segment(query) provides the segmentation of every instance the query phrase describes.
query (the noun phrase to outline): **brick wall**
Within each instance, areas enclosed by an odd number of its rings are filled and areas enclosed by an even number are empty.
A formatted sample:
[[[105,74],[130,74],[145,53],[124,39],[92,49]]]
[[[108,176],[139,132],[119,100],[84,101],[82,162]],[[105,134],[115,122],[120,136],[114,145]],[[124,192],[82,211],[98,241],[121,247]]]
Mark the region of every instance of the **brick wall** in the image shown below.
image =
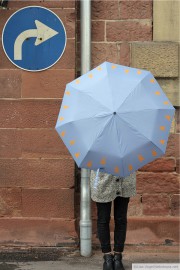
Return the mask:
[[[79,229],[79,171],[74,183],[74,163],[54,129],[61,101],[66,83],[80,75],[79,2],[71,1],[9,1],[9,10],[0,10],[0,32],[11,14],[18,9],[27,5],[38,5],[50,8],[61,18],[66,27],[68,40],[66,49],[62,58],[49,70],[37,73],[26,72],[15,67],[6,57],[0,45],[0,171],[0,242],[12,245],[32,245],[36,246],[73,245],[76,240]],[[132,1],[102,1],[92,0],[92,68],[98,65],[106,60],[112,62],[151,70],[173,103],[177,106],[178,72],[178,42],[154,42],[153,37],[153,4],[152,0]],[[178,239],[179,171],[179,134],[180,130],[178,112],[180,107],[176,107],[176,114],[173,122],[165,156],[139,170],[137,180],[137,196],[131,199],[129,206],[128,221],[127,244],[163,244],[168,245],[177,244]],[[96,206],[92,202],[93,234],[93,245],[99,243],[96,236]],[[113,219],[110,227],[113,232]]]
[[[178,93],[178,72],[179,68],[178,55],[178,48],[179,46],[177,42],[155,42],[153,39],[153,0],[129,1],[120,1],[116,0],[112,1],[102,1],[92,0],[92,69],[104,61],[108,61],[120,64],[150,70],[154,75],[165,92],[176,107],[176,114],[172,124],[166,154],[161,158],[143,167],[137,174],[137,196],[131,198],[129,205],[128,218],[128,228],[126,244],[149,244],[176,245],[179,240],[178,228],[179,224],[178,220],[179,210],[179,122],[178,114],[179,112]],[[80,76],[80,43],[79,34],[80,30],[79,26],[80,24],[79,3],[77,3],[78,16],[77,25],[78,29],[77,50],[78,54],[77,61],[77,76]],[[98,244],[96,225],[96,210],[95,203],[92,202],[93,234],[93,243]],[[111,221],[111,230],[113,235],[113,218]]]
[[[37,246],[68,245],[72,245],[76,239],[75,226],[74,201],[74,162],[54,129],[66,83],[72,81],[75,77],[75,24],[76,18],[75,1],[9,1],[8,5],[8,9],[0,9],[0,34],[2,31],[3,27],[9,16],[20,8],[31,5],[37,5],[49,8],[59,16],[65,26],[67,34],[67,45],[64,53],[61,59],[50,69],[45,71],[33,73],[24,71],[17,68],[8,60],[4,53],[0,44],[0,243],[5,243],[9,245],[33,245]]]

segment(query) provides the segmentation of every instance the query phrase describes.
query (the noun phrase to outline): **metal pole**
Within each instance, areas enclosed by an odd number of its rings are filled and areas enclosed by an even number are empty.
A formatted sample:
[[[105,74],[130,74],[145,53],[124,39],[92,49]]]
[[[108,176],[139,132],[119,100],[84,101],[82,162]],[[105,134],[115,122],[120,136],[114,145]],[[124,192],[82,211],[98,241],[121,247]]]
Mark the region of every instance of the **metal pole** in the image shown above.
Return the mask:
[[[85,169],[81,169],[81,187],[80,222],[80,251],[81,255],[87,257],[91,256],[92,252],[92,232],[91,209],[91,203],[89,179],[90,177],[90,170]],[[81,36],[81,75],[87,73],[91,68],[91,0],[81,0],[80,3],[81,4],[80,8]]]

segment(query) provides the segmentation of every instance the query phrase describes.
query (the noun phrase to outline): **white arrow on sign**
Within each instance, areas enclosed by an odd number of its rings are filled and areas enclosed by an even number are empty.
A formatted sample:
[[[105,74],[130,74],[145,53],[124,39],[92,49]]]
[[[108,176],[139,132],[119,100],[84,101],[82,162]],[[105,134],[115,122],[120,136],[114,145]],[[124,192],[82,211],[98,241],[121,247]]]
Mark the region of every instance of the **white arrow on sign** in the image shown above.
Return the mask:
[[[35,22],[37,29],[31,29],[23,31],[16,39],[14,45],[14,60],[22,60],[22,46],[25,40],[32,37],[37,37],[35,43],[36,46],[40,44],[58,34],[58,32],[47,26],[41,22],[37,20],[35,20]]]

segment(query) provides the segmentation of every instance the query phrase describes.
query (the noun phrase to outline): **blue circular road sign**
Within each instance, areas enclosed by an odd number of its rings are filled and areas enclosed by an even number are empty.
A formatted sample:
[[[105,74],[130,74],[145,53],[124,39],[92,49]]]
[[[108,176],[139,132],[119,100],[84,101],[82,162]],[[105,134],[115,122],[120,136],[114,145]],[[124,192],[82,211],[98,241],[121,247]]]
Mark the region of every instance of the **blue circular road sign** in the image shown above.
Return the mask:
[[[41,71],[49,68],[55,64],[61,57],[65,49],[66,45],[66,33],[65,28],[62,22],[58,16],[53,12],[49,9],[37,6],[30,6],[21,9],[14,13],[7,21],[4,27],[2,35],[2,42],[4,50],[7,56],[12,63],[18,67],[25,70],[30,71]]]

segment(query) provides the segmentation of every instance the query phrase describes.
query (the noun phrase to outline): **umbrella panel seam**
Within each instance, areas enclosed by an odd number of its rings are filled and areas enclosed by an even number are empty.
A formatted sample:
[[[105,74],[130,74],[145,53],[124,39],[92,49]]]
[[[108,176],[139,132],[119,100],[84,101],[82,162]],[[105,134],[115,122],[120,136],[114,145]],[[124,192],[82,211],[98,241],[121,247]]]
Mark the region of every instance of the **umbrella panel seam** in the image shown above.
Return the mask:
[[[124,123],[128,124],[129,127],[134,129],[139,133],[145,138],[148,140],[156,147],[164,154],[162,150],[160,149],[158,145],[156,145],[153,141],[152,143],[151,139],[147,138],[144,134],[137,130],[136,127],[129,123],[125,120],[119,117],[119,114],[118,116]]]

